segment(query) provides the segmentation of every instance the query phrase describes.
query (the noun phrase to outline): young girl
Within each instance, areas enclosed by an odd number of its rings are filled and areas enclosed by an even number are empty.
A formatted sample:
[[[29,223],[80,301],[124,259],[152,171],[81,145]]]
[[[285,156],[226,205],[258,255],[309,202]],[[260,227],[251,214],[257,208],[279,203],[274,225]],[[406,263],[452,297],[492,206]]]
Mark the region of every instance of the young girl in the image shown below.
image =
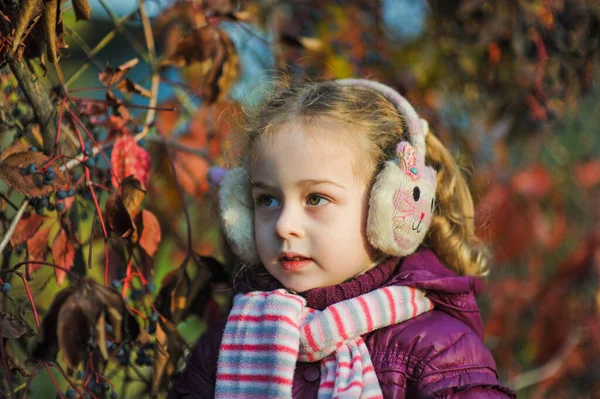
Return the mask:
[[[493,358],[482,342],[483,327],[475,298],[480,286],[477,277],[486,273],[485,250],[474,235],[472,198],[452,156],[403,97],[387,86],[367,80],[343,80],[334,82],[308,83],[279,89],[249,118],[246,157],[240,167],[227,173],[220,184],[220,201],[223,232],[242,265],[238,274],[244,276],[226,323],[211,329],[200,339],[170,397],[175,398],[515,398],[515,393],[499,384]]]

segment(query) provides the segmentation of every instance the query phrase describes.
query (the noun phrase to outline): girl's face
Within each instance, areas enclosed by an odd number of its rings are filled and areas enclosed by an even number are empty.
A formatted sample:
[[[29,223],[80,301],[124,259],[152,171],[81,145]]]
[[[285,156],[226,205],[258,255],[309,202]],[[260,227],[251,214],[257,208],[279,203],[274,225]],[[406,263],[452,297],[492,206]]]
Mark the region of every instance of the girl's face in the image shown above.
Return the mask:
[[[368,206],[367,177],[368,173],[354,173],[367,166],[359,164],[361,157],[355,155],[356,150],[347,141],[352,139],[347,133],[339,132],[340,126],[332,123],[309,125],[295,123],[284,125],[268,138],[261,139],[254,145],[251,172],[255,222],[255,236],[259,257],[269,272],[287,288],[296,292],[303,292],[314,288],[336,285],[365,271],[374,266],[371,258],[374,252],[366,237],[366,226]]]

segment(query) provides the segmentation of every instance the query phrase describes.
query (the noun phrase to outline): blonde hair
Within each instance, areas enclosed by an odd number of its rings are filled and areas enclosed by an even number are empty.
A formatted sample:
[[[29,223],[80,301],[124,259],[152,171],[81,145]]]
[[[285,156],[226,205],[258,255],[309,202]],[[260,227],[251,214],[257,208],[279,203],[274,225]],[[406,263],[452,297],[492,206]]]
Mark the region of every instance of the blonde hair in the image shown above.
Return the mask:
[[[246,111],[245,130],[245,147],[242,153],[250,153],[258,140],[271,134],[284,125],[290,123],[317,123],[333,121],[342,125],[349,134],[355,134],[367,139],[358,139],[364,146],[366,159],[370,164],[368,177],[371,183],[386,161],[394,156],[397,143],[402,140],[411,141],[405,131],[403,119],[393,104],[379,93],[367,88],[340,85],[334,82],[309,82],[291,85],[286,82],[275,87],[259,107]],[[437,180],[436,207],[430,228],[423,244],[433,250],[444,264],[460,275],[486,275],[486,249],[475,235],[474,226],[474,205],[468,186],[454,158],[441,142],[430,132],[426,139],[427,149],[426,162],[437,170]]]

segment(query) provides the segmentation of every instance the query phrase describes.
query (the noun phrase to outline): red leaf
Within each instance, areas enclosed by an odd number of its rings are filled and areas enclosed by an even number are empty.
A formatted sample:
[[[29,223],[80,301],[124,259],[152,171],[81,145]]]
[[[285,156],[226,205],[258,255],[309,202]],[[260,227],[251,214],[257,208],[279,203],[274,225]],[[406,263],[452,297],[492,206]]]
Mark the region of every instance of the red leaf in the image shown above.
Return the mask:
[[[150,156],[148,152],[136,142],[133,136],[123,135],[116,139],[113,149],[111,159],[113,170],[112,185],[117,188],[119,187],[119,182],[128,176],[133,175],[142,183],[143,187],[146,187],[149,174],[150,164]]]
[[[514,189],[524,195],[538,198],[546,195],[552,187],[552,182],[550,174],[541,166],[535,166],[519,173],[512,178],[512,185]]]
[[[63,229],[55,237],[52,247],[52,255],[55,263],[60,266],[68,270],[72,268],[74,261],[75,250],[68,238],[65,230]],[[58,285],[62,285],[63,282],[66,275],[65,271],[59,269],[55,269],[56,276]]]
[[[37,214],[25,213],[17,225],[15,230],[13,234],[10,239],[10,242],[13,247],[25,243],[29,239],[33,237],[43,223],[45,218]]]
[[[600,184],[600,160],[592,160],[588,162],[574,167],[574,174],[576,179],[583,188],[590,189],[599,184]]]
[[[148,255],[153,256],[158,248],[159,243],[161,239],[161,230],[160,225],[155,215],[149,211],[143,210],[141,214],[141,221],[142,229],[140,238],[139,243],[141,247],[145,250]]]

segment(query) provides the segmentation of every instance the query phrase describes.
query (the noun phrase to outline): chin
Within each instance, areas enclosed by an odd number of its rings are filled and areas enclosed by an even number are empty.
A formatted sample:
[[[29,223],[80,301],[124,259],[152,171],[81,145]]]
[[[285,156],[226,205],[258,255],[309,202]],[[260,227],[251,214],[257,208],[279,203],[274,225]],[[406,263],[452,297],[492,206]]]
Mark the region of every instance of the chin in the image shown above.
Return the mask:
[[[281,279],[280,282],[285,288],[293,292],[298,293],[303,293],[310,290],[314,288],[318,288],[318,284],[310,284],[305,281],[299,281],[293,282],[295,281],[290,281],[290,279]]]

